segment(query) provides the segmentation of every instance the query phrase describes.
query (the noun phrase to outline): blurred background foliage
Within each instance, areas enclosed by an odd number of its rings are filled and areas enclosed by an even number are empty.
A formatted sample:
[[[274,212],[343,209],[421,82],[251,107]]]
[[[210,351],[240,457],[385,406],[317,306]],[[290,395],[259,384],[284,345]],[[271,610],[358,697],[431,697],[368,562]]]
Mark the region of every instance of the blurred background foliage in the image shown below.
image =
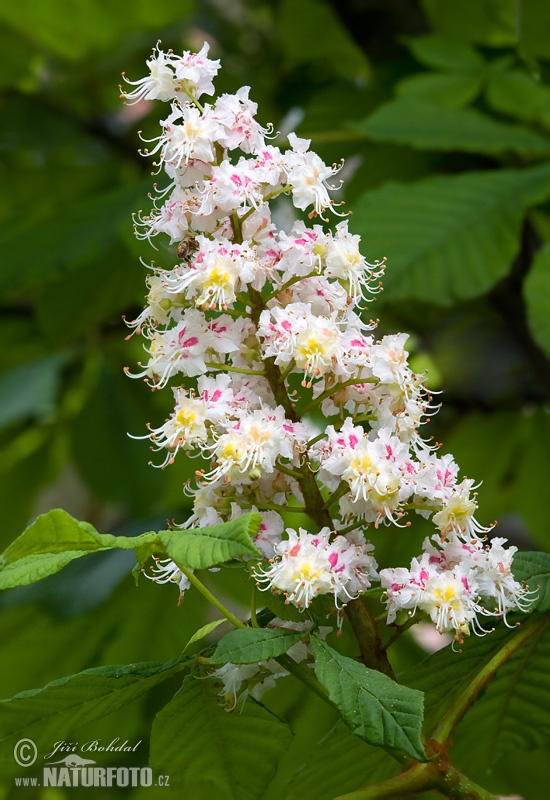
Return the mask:
[[[498,532],[526,549],[549,549],[545,499],[549,477],[550,321],[550,6],[543,0],[178,0],[20,0],[0,5],[0,252],[1,338],[0,407],[2,547],[17,536],[35,514],[59,505],[103,531],[129,533],[164,527],[166,518],[185,519],[188,505],[181,486],[193,473],[197,462],[178,463],[165,471],[150,469],[148,445],[125,434],[144,434],[147,420],[159,425],[170,411],[170,392],[152,394],[141,382],[129,381],[122,369],[140,359],[141,343],[127,340],[122,316],[133,319],[143,305],[145,270],[138,259],[171,267],[176,253],[162,245],[159,254],[134,239],[130,213],[147,207],[151,165],[139,155],[137,129],[156,136],[161,109],[157,103],[123,107],[116,88],[123,70],[132,80],[145,74],[145,60],[157,39],[175,50],[199,48],[206,39],[224,67],[216,83],[218,94],[247,84],[260,107],[259,118],[284,133],[295,128],[329,164],[345,156],[343,198],[353,213],[349,226],[362,236],[366,258],[389,258],[384,291],[369,312],[380,319],[380,333],[410,331],[414,369],[429,369],[429,386],[441,392],[442,409],[431,423],[431,433],[458,461],[464,474],[479,480],[480,521],[500,520]],[[130,583],[127,553],[91,558],[36,586],[4,594],[2,696],[96,664],[169,658],[179,654],[203,613],[196,597],[177,610],[175,592]],[[474,755],[469,774],[503,792],[521,789],[525,797],[537,798],[542,760],[503,752],[493,741]],[[315,699],[297,724],[295,750],[270,791],[274,798],[313,748],[305,729],[329,730]],[[364,758],[363,781],[388,769],[383,755],[337,730],[322,753],[352,762]],[[122,737],[144,735],[160,699],[143,699],[108,728]],[[403,562],[419,549],[419,537],[408,533],[376,542],[380,564]],[[290,797],[307,798],[307,770],[323,768],[314,759],[292,784]],[[236,601],[249,593],[238,580],[216,577],[218,586]],[[403,668],[418,660],[417,645],[411,640],[394,656]],[[273,702],[285,714],[296,700],[286,686]]]

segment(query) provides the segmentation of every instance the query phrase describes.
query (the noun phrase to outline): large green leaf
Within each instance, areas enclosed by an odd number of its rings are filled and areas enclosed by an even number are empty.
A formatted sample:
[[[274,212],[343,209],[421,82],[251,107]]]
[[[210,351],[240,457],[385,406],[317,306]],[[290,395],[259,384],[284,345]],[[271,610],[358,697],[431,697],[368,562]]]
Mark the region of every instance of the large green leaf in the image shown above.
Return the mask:
[[[447,647],[431,655],[421,663],[398,675],[399,679],[408,686],[425,692],[426,720],[426,731],[431,732],[456,700],[464,691],[468,691],[472,682],[483,668],[504,648],[509,648],[513,643],[514,634],[525,636],[525,626],[529,625],[529,636],[519,649],[514,652],[507,663],[514,663],[519,670],[518,679],[524,666],[530,669],[528,660],[524,665],[521,656],[530,653],[534,643],[538,642],[545,634],[549,621],[546,617],[536,615],[526,621],[522,627],[510,629],[502,623],[493,631],[484,636],[473,636],[464,642],[459,653],[451,647]],[[491,680],[496,681],[504,667],[502,665]],[[513,682],[508,687],[508,691],[513,694]],[[485,695],[476,702],[481,706]]]
[[[518,8],[516,0],[463,0],[459,3],[450,3],[446,0],[422,0],[422,5],[433,28],[445,36],[496,47],[516,45],[518,37]]]
[[[309,62],[321,61],[330,65],[335,73],[349,80],[365,79],[369,71],[369,65],[364,52],[356,43],[346,28],[342,25],[338,16],[328,3],[323,0],[303,0],[298,4],[290,0],[282,0],[279,22],[283,51],[288,65],[292,67]],[[306,24],[308,36],[302,35]]]
[[[468,712],[456,730],[455,737],[456,746],[453,752],[465,769],[468,760],[478,768],[482,767],[489,771],[491,766],[505,753],[529,752],[547,745],[550,735],[550,674],[548,668],[550,656],[550,620],[546,620],[546,625],[538,629],[536,634],[500,668],[484,693]],[[475,753],[467,752],[474,738],[476,742]]]
[[[310,759],[293,777],[285,800],[332,800],[338,796],[391,777],[396,773],[398,766],[393,758],[381,748],[374,748],[350,732],[349,728],[340,722],[317,744]]]
[[[403,752],[421,761],[426,760],[421,737],[423,714],[423,697],[421,692],[411,690],[379,672],[340,654],[318,638],[311,637],[311,645],[315,659],[315,673],[328,692],[331,700],[339,709],[345,722],[355,734],[371,744]]]
[[[174,562],[193,569],[205,569],[244,555],[262,557],[252,541],[252,537],[258,532],[261,521],[261,515],[251,513],[243,515],[235,520],[227,523],[201,528],[160,533],[159,537],[165,547],[167,553]]]
[[[68,739],[72,730],[76,727],[106,716],[122,708],[151,689],[184,669],[186,664],[174,661],[163,664],[146,663],[93,668],[52,682],[43,688],[22,692],[12,698],[0,701],[0,774],[5,775],[13,769],[13,745],[22,737],[31,737],[37,746],[41,757],[50,752],[55,742]]]
[[[157,772],[171,775],[173,785],[181,790],[183,796],[199,800],[210,800],[214,797],[225,800],[261,800],[276,771],[278,762],[291,742],[289,727],[259,704],[250,699],[234,713],[230,714],[220,707],[216,694],[216,687],[213,681],[189,677],[184,680],[182,688],[174,698],[155,718],[151,740],[151,765]]]
[[[473,109],[455,108],[424,102],[418,97],[407,96],[399,98],[383,105],[361,123],[349,123],[350,127],[365,134],[373,140],[409,145],[422,149],[452,151],[468,151],[486,154],[499,154],[514,152],[526,155],[547,155],[550,151],[550,140],[518,125],[496,121],[486,114]]]
[[[150,186],[150,182],[123,187],[76,202],[69,208],[58,211],[53,219],[49,219],[28,230],[24,224],[6,226],[0,238],[0,243],[5,260],[0,276],[0,295],[11,296],[38,284],[45,284],[100,257],[111,244],[117,240],[122,225],[131,225],[130,214]],[[72,313],[78,313],[76,309],[72,309]]]
[[[192,569],[204,569],[242,555],[260,556],[251,539],[258,531],[262,518],[257,514],[246,514],[231,522],[199,529],[177,531],[149,532],[133,537],[100,534],[88,523],[78,521],[62,510],[56,509],[38,517],[4,552],[0,561],[0,588],[26,585],[57,572],[73,560],[93,552],[114,549],[135,550],[141,563],[153,553],[165,553],[177,563]]]
[[[230,662],[236,664],[248,664],[270,659],[282,655],[293,645],[299,641],[305,634],[282,629],[247,628],[230,631],[220,640],[212,657],[212,662],[222,664]]]
[[[147,553],[155,549],[162,551],[162,545],[155,532],[146,533],[136,537],[115,536],[108,534],[100,534],[88,523],[78,521],[62,510],[56,509],[38,517],[4,552],[0,560],[0,588],[4,589],[16,586],[27,585],[57,572],[73,560],[93,552],[112,549],[145,549]]]
[[[478,52],[470,45],[451,36],[444,36],[436,34],[428,34],[423,36],[405,37],[404,41],[417,60],[426,66],[451,72],[467,73],[474,74],[481,72],[485,66],[485,62]]]
[[[89,56],[91,52],[113,48],[116,42],[132,31],[150,28],[153,41],[160,28],[169,22],[180,20],[190,13],[193,7],[193,0],[184,0],[176,5],[166,0],[143,0],[129,5],[122,0],[115,0],[109,4],[99,3],[94,0],[80,0],[76,2],[69,0],[59,0],[53,7],[48,0],[22,0],[17,6],[3,3],[0,9],[0,18],[17,30],[26,35],[28,39],[56,56],[75,62]]]
[[[533,338],[545,352],[550,357],[550,243],[546,243],[537,253],[524,284],[524,294],[527,310],[527,319]]]
[[[408,97],[421,102],[454,107],[459,107],[469,104],[480,92],[483,83],[479,76],[459,73],[453,74],[437,72],[433,73],[421,73],[410,76],[400,81],[395,88],[399,97]]]
[[[465,175],[431,177],[412,185],[390,184],[364,195],[354,207],[354,228],[364,235],[372,258],[388,257],[388,267],[384,282],[388,299],[416,299],[446,305],[456,300],[479,296],[506,274],[520,246],[519,240],[523,214],[527,207],[542,201],[550,195],[550,165],[519,170],[502,170],[498,172],[473,172]]]
[[[182,454],[167,470],[155,469],[149,465],[150,442],[137,441],[128,435],[139,436],[147,433],[146,424],[153,418],[165,419],[173,409],[172,393],[153,393],[141,382],[129,380],[120,367],[125,363],[134,363],[120,332],[121,352],[103,347],[96,384],[88,394],[77,417],[73,419],[70,427],[72,456],[80,475],[99,498],[126,507],[133,516],[177,514],[179,521],[187,516],[181,508],[188,504],[182,492],[183,484],[194,476],[194,471],[200,466],[196,460],[187,458]]]
[[[498,111],[529,122],[540,122],[550,128],[550,87],[527,72],[516,69],[514,70],[500,70],[491,75],[487,89],[487,99],[491,106]]]
[[[42,418],[52,414],[55,407],[61,376],[61,372],[70,357],[70,353],[62,352],[21,365],[0,373],[0,427],[29,417]]]
[[[550,530],[547,513],[543,501],[548,485],[548,441],[550,441],[550,416],[544,407],[530,409],[525,415],[527,434],[524,446],[517,457],[515,464],[513,492],[512,496],[515,510],[520,512],[524,519],[530,535],[541,549],[550,549]]]

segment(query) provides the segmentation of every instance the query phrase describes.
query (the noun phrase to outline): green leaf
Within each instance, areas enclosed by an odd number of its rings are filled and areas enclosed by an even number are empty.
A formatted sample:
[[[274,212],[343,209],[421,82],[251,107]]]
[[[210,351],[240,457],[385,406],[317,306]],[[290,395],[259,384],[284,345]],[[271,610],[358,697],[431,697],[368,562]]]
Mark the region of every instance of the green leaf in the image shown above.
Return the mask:
[[[136,31],[143,35],[144,30],[151,29],[152,39],[165,24],[183,19],[193,8],[192,0],[182,0],[176,6],[168,0],[141,0],[129,6],[122,0],[115,0],[107,6],[94,0],[59,0],[53,8],[48,0],[22,0],[18,5],[4,4],[0,5],[0,18],[44,49],[55,56],[72,61],[82,60],[95,51],[112,49],[131,32]]]
[[[103,347],[96,384],[87,396],[79,414],[71,423],[71,450],[78,472],[95,494],[102,499],[125,506],[132,516],[163,515],[178,513],[179,519],[185,501],[182,495],[182,485],[193,476],[198,462],[183,455],[167,470],[155,469],[148,464],[150,442],[137,441],[128,435],[139,436],[147,433],[146,424],[153,418],[165,419],[173,408],[171,397],[160,392],[152,394],[141,382],[129,380],[121,368],[122,359],[131,358],[120,335],[120,352]]]
[[[191,637],[184,648],[184,653],[191,644],[201,640],[207,636],[223,623],[227,622],[227,619],[225,617],[212,621],[206,624],[197,630]]]
[[[304,637],[304,632],[296,632],[280,629],[247,628],[230,631],[219,641],[211,660],[215,663],[224,664],[230,662],[236,664],[249,664],[277,657],[287,652],[290,647],[300,641]]]
[[[283,0],[279,20],[281,42],[286,61],[290,67],[309,62],[321,61],[323,65],[330,64],[334,72],[347,80],[360,79],[364,80],[370,71],[368,62],[364,52],[356,43],[348,31],[342,24],[336,12],[323,0],[303,0],[298,4],[290,0]],[[307,36],[304,36],[304,25],[307,25]]]
[[[382,749],[372,747],[355,735],[340,721],[315,747],[309,760],[292,778],[286,800],[329,800],[367,785],[371,785],[394,775],[398,768],[394,759]]]
[[[519,510],[527,525],[529,533],[541,548],[548,549],[550,542],[550,530],[545,505],[543,501],[548,487],[548,441],[550,441],[550,416],[544,407],[531,409],[524,415],[527,432],[525,443],[514,463],[514,474],[515,478],[512,497],[515,510]]]
[[[29,231],[24,225],[6,225],[0,237],[0,244],[5,260],[0,276],[0,295],[9,296],[56,279],[70,271],[75,270],[97,258],[118,238],[120,225],[131,225],[130,214],[149,186],[149,182],[123,187],[75,202],[71,207],[57,211],[54,217],[36,225]],[[40,245],[37,252],[37,241]]]
[[[291,741],[289,727],[261,705],[250,699],[235,713],[229,714],[219,706],[214,681],[189,677],[184,680],[182,688],[174,698],[155,718],[151,740],[151,765],[157,772],[171,775],[173,785],[180,790],[183,796],[199,800],[210,800],[214,797],[224,800],[261,800],[277,769],[278,763]]]
[[[362,132],[375,141],[390,142],[413,146],[420,149],[473,152],[487,154],[499,154],[514,152],[526,155],[547,155],[550,151],[550,140],[520,126],[496,121],[478,110],[437,106],[413,97],[402,97],[383,105],[362,122],[347,124],[350,128]]]
[[[521,14],[518,20],[519,44],[519,50],[529,58],[538,57],[549,60],[548,32],[550,25],[550,7],[545,0],[529,0],[529,2],[523,2],[521,6]]]
[[[497,672],[480,699],[473,705],[457,728],[455,735],[456,746],[451,753],[453,760],[455,751],[460,762],[465,765],[468,759],[478,768],[490,768],[505,752],[530,751],[547,745],[550,734],[550,673],[547,666],[550,656],[550,619],[545,624],[540,626],[530,640],[512,656]],[[476,739],[475,753],[471,753],[471,742]]]
[[[460,0],[460,3],[450,3],[446,0],[422,0],[422,5],[433,28],[444,36],[495,47],[512,46],[516,44],[518,36],[517,21],[518,9],[516,0]]]
[[[41,754],[48,754],[56,741],[67,739],[74,728],[105,716],[125,706],[151,689],[184,669],[186,664],[173,661],[163,664],[146,663],[117,666],[97,667],[54,681],[43,688],[22,692],[12,698],[0,701],[0,771],[2,775],[13,768],[13,745],[23,735],[34,740]]]
[[[315,673],[328,692],[331,700],[339,709],[344,720],[354,734],[373,745],[403,752],[422,762],[426,759],[421,737],[423,714],[423,694],[399,684],[383,674],[340,654],[318,638],[311,637],[311,645],[315,659]]]
[[[537,597],[531,608],[540,612],[546,612],[550,611],[550,554],[542,552],[519,552],[513,557],[512,570],[515,578],[520,581],[525,581],[530,590],[537,592]]]
[[[164,546],[169,557],[176,563],[192,569],[206,569],[237,557],[244,555],[262,557],[252,541],[252,537],[257,534],[262,519],[259,514],[250,513],[242,516],[233,521],[217,525],[201,528],[160,533],[159,537]]]
[[[453,72],[479,73],[485,67],[485,62],[478,52],[471,46],[455,38],[434,34],[429,34],[423,36],[403,37],[404,42],[418,61],[426,66]]]
[[[396,86],[396,90],[399,97],[408,97],[426,103],[432,103],[438,106],[461,107],[468,104],[475,99],[481,90],[482,82],[480,77],[467,74],[422,73],[410,76],[400,81]]]
[[[385,295],[392,300],[427,299],[439,305],[448,305],[458,299],[467,299],[481,295],[506,274],[520,246],[520,236],[523,214],[526,208],[547,198],[550,193],[550,165],[521,170],[501,170],[497,172],[477,172],[461,175],[431,177],[410,185],[389,184],[366,194],[356,203],[354,210],[354,225],[368,241],[371,259],[388,256],[388,267],[384,281]]]
[[[488,662],[504,647],[509,645],[513,638],[516,628],[511,629],[500,623],[496,629],[485,636],[472,636],[463,643],[459,652],[450,647],[446,647],[429,656],[424,661],[398,675],[399,679],[408,686],[425,692],[426,722],[426,731],[435,727],[463,691],[467,691],[471,683]],[[532,625],[532,635],[523,646],[514,652],[507,663],[513,663],[521,674],[521,654],[528,654],[539,640],[548,626],[546,618],[533,615],[517,630],[518,634],[523,634],[525,625]],[[497,679],[504,667],[502,665],[490,682]],[[508,691],[513,694],[513,686],[509,686]],[[482,704],[483,696],[477,703]]]
[[[545,353],[550,357],[550,243],[546,243],[536,254],[531,268],[525,280],[523,289],[527,312],[527,319],[533,338]]]
[[[61,372],[70,357],[70,353],[63,352],[15,367],[0,374],[0,426],[4,426],[16,421],[22,420],[28,417],[45,417],[54,411],[61,376]]]
[[[4,589],[29,584],[59,571],[71,561],[93,552],[112,549],[131,549],[158,544],[158,549],[162,549],[156,533],[152,532],[135,537],[114,536],[109,534],[98,534],[91,525],[76,520],[60,509],[56,509],[40,516],[5,550],[0,559],[0,588]]]
[[[520,70],[510,70],[508,71],[498,71],[491,75],[487,89],[487,99],[489,103],[495,110],[529,122],[539,122],[548,127],[550,126],[550,87],[535,79],[533,75]]]
[[[522,636],[527,625],[531,626],[531,635],[494,674],[486,688],[470,708],[453,733],[453,743],[450,753],[451,762],[489,789],[498,792],[497,765],[505,753],[514,758],[514,754],[530,751],[542,746],[548,735],[550,724],[550,675],[547,668],[550,644],[549,619],[539,615],[534,615],[517,630],[517,634]],[[494,632],[482,637],[473,636],[464,642],[459,653],[448,646],[398,676],[406,684],[425,692],[427,731],[436,726],[461,693],[468,690],[472,682],[489,661],[513,641],[514,632],[500,624]]]

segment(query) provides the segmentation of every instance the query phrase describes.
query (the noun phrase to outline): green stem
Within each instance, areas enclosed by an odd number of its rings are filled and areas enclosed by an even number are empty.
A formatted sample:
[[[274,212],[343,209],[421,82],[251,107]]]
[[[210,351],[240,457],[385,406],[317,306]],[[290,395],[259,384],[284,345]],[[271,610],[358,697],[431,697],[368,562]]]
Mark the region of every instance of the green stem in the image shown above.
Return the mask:
[[[433,779],[421,768],[425,765],[420,765],[420,768],[415,766],[411,769],[385,781],[358,790],[344,795],[339,796],[334,800],[383,800],[386,798],[402,798],[407,796],[425,791],[433,787]]]
[[[308,403],[308,404],[299,411],[301,417],[304,415],[324,401],[324,400],[344,388],[355,385],[361,385],[367,383],[377,383],[379,382],[378,378],[355,378],[344,382],[335,384],[327,389],[316,398]]]
[[[268,295],[264,299],[264,303],[266,303],[278,296],[281,293],[291,286],[308,278],[313,277],[319,273],[313,271],[312,272],[304,276],[295,277],[290,279],[281,285],[278,289],[274,290]]]
[[[274,510],[280,513],[285,513],[289,512],[294,513],[301,513],[303,514],[307,512],[306,506],[293,506],[287,505],[283,506],[272,503],[262,503],[256,505],[259,511],[265,511]]]
[[[296,663],[290,656],[284,654],[275,659],[284,669],[303,683],[329,705],[336,708],[330,699],[328,694],[322,684],[318,681],[313,672],[304,662],[300,663]]]
[[[238,373],[247,375],[251,375],[264,377],[264,372],[259,370],[252,370],[244,368],[238,368],[230,365],[224,364],[217,364],[213,362],[205,362],[207,368]]]
[[[349,487],[346,481],[341,481],[340,485],[337,488],[329,497],[324,504],[323,508],[328,508],[343,496],[349,491]]]
[[[302,477],[302,473],[287,467],[285,465],[281,465],[277,460],[275,466],[277,470],[299,481]]]
[[[256,585],[254,584],[252,585],[251,602],[251,606],[250,610],[251,614],[251,621],[252,627],[256,628],[260,627],[257,619],[256,610]]]
[[[219,610],[222,615],[237,628],[246,628],[247,626],[242,622],[217,599],[197,577],[191,570],[180,564],[177,564],[178,568],[188,579],[191,584],[195,586],[198,590],[206,599],[210,603]]]
[[[541,633],[550,622],[549,618],[543,617],[539,620],[532,619],[522,625],[521,630],[508,640],[477,674],[447,712],[434,731],[432,738],[433,741],[443,744],[447,742],[453,731],[475,699],[500,667],[532,637]]]
[[[285,370],[281,372],[280,378],[280,382],[283,383],[294,368],[295,366],[295,362],[293,358]]]
[[[384,800],[392,798],[396,800],[430,790],[435,790],[447,797],[459,800],[497,800],[497,796],[489,792],[465,776],[457,769],[448,763],[445,755],[441,755],[436,761],[426,764],[416,764],[406,771],[387,780],[353,792],[338,796],[337,800]]]

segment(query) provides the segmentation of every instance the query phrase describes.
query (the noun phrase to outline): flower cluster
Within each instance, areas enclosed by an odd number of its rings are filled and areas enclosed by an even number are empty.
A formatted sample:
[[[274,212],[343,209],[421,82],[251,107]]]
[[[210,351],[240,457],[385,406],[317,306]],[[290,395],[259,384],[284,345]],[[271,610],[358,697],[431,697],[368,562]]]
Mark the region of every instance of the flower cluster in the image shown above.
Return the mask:
[[[151,211],[136,218],[137,236],[151,242],[162,233],[177,250],[177,263],[170,269],[151,266],[146,307],[130,327],[144,337],[146,357],[137,372],[154,390],[172,386],[175,407],[169,419],[146,435],[160,455],[157,466],[168,467],[181,452],[201,456],[207,465],[197,471],[197,486],[185,488],[193,500],[193,512],[185,526],[198,528],[229,520],[252,510],[263,516],[256,544],[269,562],[254,573],[261,588],[285,594],[287,601],[304,610],[317,595],[332,594],[337,608],[363,593],[377,577],[371,546],[359,529],[409,525],[411,513],[432,519],[442,544],[437,554],[428,548],[409,570],[382,570],[390,623],[399,608],[426,611],[440,630],[463,635],[477,615],[489,613],[480,598],[492,598],[497,617],[529,602],[509,570],[514,548],[503,550],[501,539],[488,550],[482,540],[488,530],[475,520],[477,504],[472,480],[459,479],[456,462],[420,436],[420,428],[434,408],[422,376],[410,370],[404,333],[375,338],[375,323],[364,318],[365,305],[379,291],[384,261],[367,262],[360,252],[360,236],[351,233],[331,195],[340,165],[326,165],[305,140],[290,133],[287,148],[276,146],[272,127],[259,124],[248,86],[205,103],[203,95],[212,96],[219,62],[209,59],[206,43],[198,54],[155,51],[148,63],[150,74],[122,95],[130,103],[156,99],[170,103],[168,112],[143,155],[152,155],[157,172],[164,172],[169,183],[158,192]],[[309,220],[297,219],[288,230],[278,230],[271,217],[273,203],[283,195]],[[306,513],[315,531],[285,529],[282,510]],[[171,563],[156,568],[155,580],[177,582],[182,593],[187,585]],[[320,411],[330,423],[321,431],[310,412]],[[326,217],[330,211],[339,221],[331,228]]]
[[[387,596],[388,623],[395,621],[398,611],[405,610],[412,616],[418,608],[429,616],[440,632],[453,632],[458,640],[472,631],[482,634],[486,632],[480,623],[479,616],[500,616],[507,624],[506,613],[515,609],[527,612],[533,597],[513,576],[511,569],[512,559],[517,547],[504,548],[505,539],[494,537],[489,545],[475,539],[466,542],[460,537],[453,534],[448,537],[433,537],[433,542],[428,538],[424,541],[422,557],[412,559],[410,570],[405,568],[394,568],[381,570],[380,577]]]

